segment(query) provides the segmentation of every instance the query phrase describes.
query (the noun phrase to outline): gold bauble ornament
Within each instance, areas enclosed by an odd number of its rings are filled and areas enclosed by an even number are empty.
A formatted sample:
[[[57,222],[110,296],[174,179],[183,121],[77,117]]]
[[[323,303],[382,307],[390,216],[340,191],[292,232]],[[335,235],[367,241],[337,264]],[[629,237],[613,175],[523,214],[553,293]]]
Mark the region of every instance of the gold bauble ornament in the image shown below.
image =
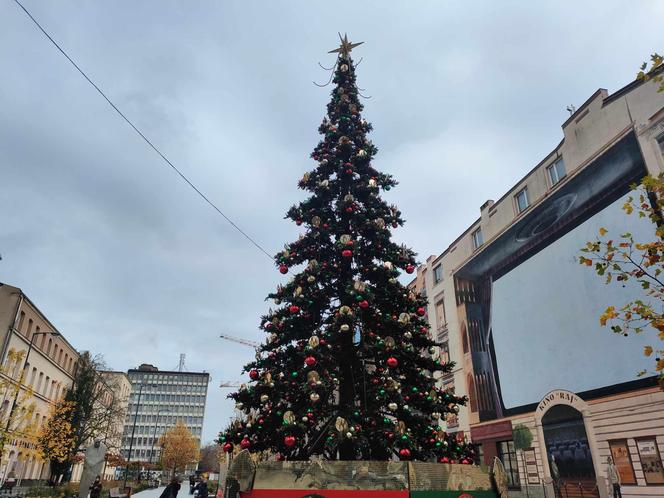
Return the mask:
[[[295,416],[293,412],[289,410],[284,413],[283,417],[283,421],[287,424],[289,425],[294,423],[295,421]]]
[[[340,330],[343,332],[348,332],[350,330],[350,326],[347,324],[343,324],[340,326]]]
[[[320,340],[317,335],[316,337],[315,335],[309,338],[308,343],[309,347],[314,348],[318,347],[319,343],[320,345]]]
[[[335,428],[336,428],[338,432],[342,433],[347,432],[349,427],[348,423],[345,419],[341,417],[337,417],[336,421],[335,422]]]
[[[352,313],[352,311],[350,307],[346,305],[339,307],[339,313],[342,315],[351,315]]]
[[[318,402],[320,398],[319,394],[315,393],[311,393],[309,397],[312,402]]]

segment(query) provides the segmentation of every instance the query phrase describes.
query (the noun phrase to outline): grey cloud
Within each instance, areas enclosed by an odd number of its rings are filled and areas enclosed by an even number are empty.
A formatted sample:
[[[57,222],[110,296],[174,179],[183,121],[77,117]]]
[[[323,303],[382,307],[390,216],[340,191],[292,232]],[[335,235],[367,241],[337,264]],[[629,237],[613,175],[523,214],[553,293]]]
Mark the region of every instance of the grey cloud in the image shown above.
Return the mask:
[[[366,43],[359,48],[358,82],[372,98],[365,101],[365,117],[375,124],[373,139],[380,149],[375,166],[395,175],[401,184],[386,197],[399,205],[409,223],[394,236],[412,246],[423,258],[443,250],[479,213],[480,203],[499,196],[559,142],[567,104],[581,104],[599,85],[614,90],[631,80],[639,63],[658,47],[663,10],[660,3],[589,2],[577,5],[469,2],[182,2],[47,3],[25,0],[26,6],[99,84],[183,171],[272,254],[299,232],[282,217],[289,206],[304,197],[295,184],[304,171],[314,166],[308,156],[318,140],[317,130],[331,91],[313,86],[329,77],[316,63],[329,65],[338,30]],[[271,264],[186,187],[108,107],[10,1],[0,5],[0,191],[0,280],[22,287],[76,347],[104,353],[110,365],[121,370],[148,361],[164,369],[176,367],[181,351],[187,354],[187,367],[213,373],[204,437],[209,441],[234,412],[216,383],[240,378],[240,368],[251,356],[251,349],[216,339],[221,331],[260,340],[256,325],[268,306],[263,297],[283,279]]]

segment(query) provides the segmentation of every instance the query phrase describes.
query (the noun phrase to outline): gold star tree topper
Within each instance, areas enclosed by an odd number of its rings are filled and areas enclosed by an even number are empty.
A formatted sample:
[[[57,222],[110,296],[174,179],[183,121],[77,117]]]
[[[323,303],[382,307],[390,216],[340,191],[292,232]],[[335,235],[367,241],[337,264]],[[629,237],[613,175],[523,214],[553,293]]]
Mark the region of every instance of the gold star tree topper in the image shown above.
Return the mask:
[[[364,42],[353,43],[349,41],[346,34],[342,37],[339,32],[339,37],[342,44],[337,48],[328,52],[329,53],[340,53],[343,58],[347,58],[352,50],[358,46],[364,43]]]

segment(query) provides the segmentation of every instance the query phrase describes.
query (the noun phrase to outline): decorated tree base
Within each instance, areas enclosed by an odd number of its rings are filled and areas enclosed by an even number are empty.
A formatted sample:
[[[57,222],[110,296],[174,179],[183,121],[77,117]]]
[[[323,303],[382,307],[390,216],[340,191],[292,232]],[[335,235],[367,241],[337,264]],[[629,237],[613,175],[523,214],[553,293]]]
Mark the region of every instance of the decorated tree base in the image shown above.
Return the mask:
[[[456,498],[465,494],[475,498],[497,498],[488,468],[470,465],[391,461],[328,461],[322,460],[281,462],[277,461],[261,462],[254,469],[239,460],[229,468],[228,478],[244,482],[242,497],[251,498],[319,498],[354,497],[384,497]]]

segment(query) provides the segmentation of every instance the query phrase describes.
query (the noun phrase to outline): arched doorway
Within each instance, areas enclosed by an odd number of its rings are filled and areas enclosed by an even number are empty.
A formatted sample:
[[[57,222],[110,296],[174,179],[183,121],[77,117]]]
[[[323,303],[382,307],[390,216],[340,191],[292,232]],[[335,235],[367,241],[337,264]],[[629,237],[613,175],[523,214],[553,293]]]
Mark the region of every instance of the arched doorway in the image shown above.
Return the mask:
[[[548,409],[542,418],[542,428],[550,470],[553,478],[556,468],[561,486],[571,486],[576,487],[582,485],[587,489],[595,486],[596,478],[590,446],[582,413],[573,407],[565,404],[557,404]]]

